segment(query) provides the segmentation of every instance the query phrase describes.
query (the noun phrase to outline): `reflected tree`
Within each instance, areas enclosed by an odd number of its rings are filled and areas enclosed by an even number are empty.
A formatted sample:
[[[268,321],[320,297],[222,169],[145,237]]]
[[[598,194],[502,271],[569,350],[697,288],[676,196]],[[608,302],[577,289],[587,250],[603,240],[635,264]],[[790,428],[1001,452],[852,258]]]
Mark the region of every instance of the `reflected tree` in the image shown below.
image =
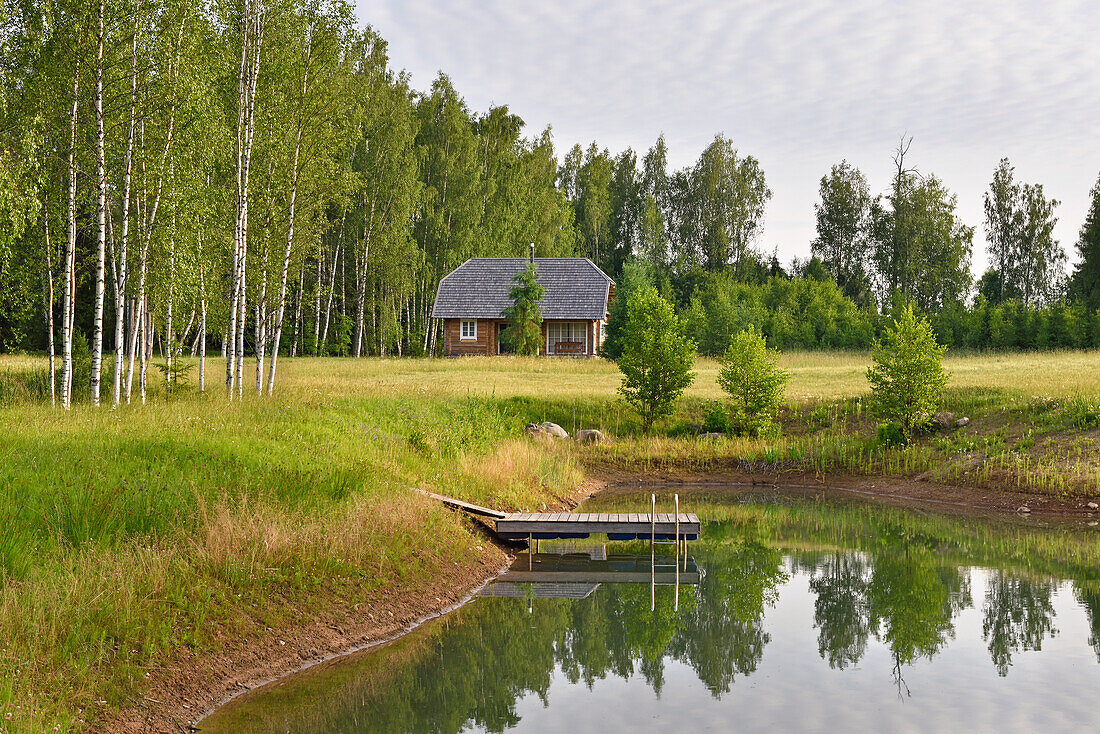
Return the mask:
[[[1075,588],[1076,596],[1086,612],[1090,625],[1091,634],[1088,641],[1095,651],[1099,663],[1100,661],[1100,585],[1093,581],[1091,585],[1085,582],[1075,582]]]
[[[826,559],[809,583],[811,589],[816,595],[814,624],[819,630],[818,642],[819,654],[833,669],[844,669],[857,663],[864,655],[871,630],[867,593],[869,573],[864,556],[836,551],[831,558]]]
[[[673,656],[691,666],[701,680],[717,698],[729,691],[737,675],[748,675],[756,670],[770,637],[763,629],[763,618],[766,607],[774,605],[778,594],[778,586],[787,580],[781,552],[754,540],[740,540],[734,543],[703,547],[698,561],[703,572],[699,592],[699,601],[694,613],[686,616],[672,647]]]
[[[995,570],[990,575],[983,610],[983,638],[987,643],[994,664],[1000,676],[1006,676],[1012,663],[1012,653],[1023,650],[1040,650],[1043,639],[1056,634],[1052,596],[1058,585],[1053,579],[1032,580]]]
[[[893,674],[900,693],[909,693],[902,676],[903,668],[921,657],[931,659],[954,634],[953,619],[958,612],[972,604],[968,571],[955,566],[938,567],[932,551],[905,540],[901,547],[890,547],[875,556],[868,591],[870,625],[879,639],[890,648],[894,661]]]

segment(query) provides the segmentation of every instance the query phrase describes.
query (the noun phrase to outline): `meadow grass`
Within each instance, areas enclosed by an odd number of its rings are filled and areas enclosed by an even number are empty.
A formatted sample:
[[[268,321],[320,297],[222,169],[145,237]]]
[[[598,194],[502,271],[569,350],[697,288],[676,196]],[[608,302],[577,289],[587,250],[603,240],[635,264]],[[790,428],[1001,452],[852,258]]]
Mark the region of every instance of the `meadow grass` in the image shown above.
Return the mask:
[[[719,398],[716,361],[699,359],[696,380],[659,436],[640,436],[638,417],[615,395],[620,376],[614,364],[600,360],[470,359],[284,359],[274,397],[228,402],[220,384],[225,362],[209,359],[207,393],[187,387],[169,397],[151,375],[148,404],[96,409],[80,401],[68,412],[50,408],[44,359],[0,355],[0,715],[14,714],[4,732],[82,729],[81,721],[101,721],[140,698],[145,675],[181,648],[216,649],[215,631],[282,625],[288,607],[415,589],[459,560],[476,555],[477,539],[462,522],[410,489],[418,487],[505,509],[541,509],[565,496],[593,470],[722,469],[875,473],[1062,494],[1100,493],[1100,352],[954,356],[946,360],[952,379],[944,406],[974,420],[965,430],[929,436],[913,446],[887,449],[875,439],[875,420],[865,407],[867,354],[814,352],[783,355],[792,376],[780,436],[702,441],[690,435],[708,402]],[[525,422],[552,420],[568,429],[599,427],[615,440],[602,446],[531,442],[522,435]]]

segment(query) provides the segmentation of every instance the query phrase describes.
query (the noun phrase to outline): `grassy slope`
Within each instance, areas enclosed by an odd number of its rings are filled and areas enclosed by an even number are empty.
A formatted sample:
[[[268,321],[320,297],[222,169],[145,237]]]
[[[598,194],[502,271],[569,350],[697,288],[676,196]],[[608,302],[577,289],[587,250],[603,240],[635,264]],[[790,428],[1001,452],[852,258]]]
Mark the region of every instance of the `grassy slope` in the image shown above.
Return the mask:
[[[208,649],[214,629],[243,629],[258,619],[275,627],[285,602],[410,589],[470,552],[476,542],[460,522],[408,490],[415,485],[501,507],[536,508],[569,491],[583,476],[582,466],[711,468],[746,459],[763,466],[930,475],[980,484],[1024,486],[1041,491],[1088,493],[1100,489],[1096,421],[1100,419],[1100,352],[956,357],[947,360],[953,379],[947,407],[975,418],[973,427],[907,449],[883,451],[872,439],[873,421],[862,408],[866,355],[809,353],[784,356],[792,375],[783,439],[700,442],[690,438],[631,438],[638,421],[615,397],[619,373],[603,361],[499,359],[435,360],[283,360],[277,398],[227,405],[217,384],[223,365],[210,360],[211,391],[205,396],[191,390],[166,403],[155,384],[149,405],[112,412],[79,405],[69,415],[27,402],[41,360],[0,356],[0,566],[5,577],[0,593],[0,711],[14,714],[8,732],[73,727],[92,710],[124,705],[140,690],[143,673],[178,646]],[[540,446],[519,438],[524,421],[552,419],[568,428],[599,427],[619,438],[611,447]],[[719,397],[714,361],[700,360],[699,376],[670,427],[697,421],[705,401]]]

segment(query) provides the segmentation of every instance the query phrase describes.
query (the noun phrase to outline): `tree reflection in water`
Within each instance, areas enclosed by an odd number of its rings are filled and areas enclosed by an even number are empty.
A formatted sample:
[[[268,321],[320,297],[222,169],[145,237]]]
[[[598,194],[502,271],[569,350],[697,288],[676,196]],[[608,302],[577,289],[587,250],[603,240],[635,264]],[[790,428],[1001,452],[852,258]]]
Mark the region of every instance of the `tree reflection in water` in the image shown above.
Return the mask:
[[[836,550],[827,556],[826,560],[817,568],[809,583],[811,590],[816,594],[814,624],[819,629],[818,644],[819,654],[833,668],[842,670],[859,662],[865,652],[871,629],[867,592],[869,572],[864,555]]]
[[[499,733],[519,724],[518,701],[535,696],[546,705],[555,678],[592,689],[600,679],[641,677],[658,698],[665,683],[666,666],[671,660],[687,666],[716,699],[731,691],[737,678],[755,673],[771,640],[763,621],[788,578],[785,565],[808,576],[819,655],[835,671],[855,667],[865,655],[872,636],[889,650],[899,696],[908,692],[902,672],[920,658],[933,659],[955,635],[955,620],[961,611],[973,606],[969,567],[932,540],[901,525],[889,526],[857,550],[781,550],[783,541],[765,538],[759,529],[730,521],[707,523],[702,541],[691,546],[701,583],[680,588],[677,609],[672,587],[657,587],[655,610],[650,611],[648,584],[604,584],[585,599],[483,598],[407,637],[353,660],[324,668],[262,692],[255,705],[230,706],[204,723],[204,731],[305,733],[383,731],[453,733],[471,726]],[[1021,576],[1005,570],[990,570],[982,610],[982,634],[998,674],[1005,676],[1017,650],[1038,650],[1045,638],[1055,634],[1053,598],[1059,583],[1053,576]],[[1088,615],[1092,632],[1089,640],[1100,661],[1100,585],[1091,580],[1074,582],[1075,594]]]
[[[993,571],[990,575],[983,608],[983,637],[987,642],[992,659],[999,675],[1006,676],[1011,665],[1013,653],[1022,650],[1040,650],[1043,639],[1056,634],[1052,598],[1058,584],[1052,579],[1033,580],[999,571]]]

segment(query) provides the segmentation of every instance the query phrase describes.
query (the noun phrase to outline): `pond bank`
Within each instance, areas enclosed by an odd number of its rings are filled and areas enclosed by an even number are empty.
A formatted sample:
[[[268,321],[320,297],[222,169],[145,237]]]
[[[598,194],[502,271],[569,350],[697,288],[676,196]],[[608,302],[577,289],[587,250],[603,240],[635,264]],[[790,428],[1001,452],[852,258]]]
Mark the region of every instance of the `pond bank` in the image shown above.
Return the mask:
[[[258,686],[322,662],[404,635],[424,622],[462,605],[477,589],[497,575],[510,558],[509,549],[488,540],[478,546],[479,554],[454,567],[454,572],[406,595],[376,594],[357,602],[355,589],[313,600],[308,620],[275,629],[258,627],[232,640],[223,639],[219,653],[188,652],[161,669],[144,697],[147,704],[126,713],[102,731],[147,732],[174,732],[187,727],[231,698]],[[1100,514],[1081,500],[938,485],[911,479],[841,476],[825,478],[792,472],[777,476],[739,472],[656,472],[644,474],[625,472],[606,472],[581,486],[567,501],[556,503],[556,509],[570,509],[598,492],[602,500],[613,501],[616,495],[651,489],[665,496],[677,492],[685,502],[721,487],[740,486],[746,494],[757,496],[778,492],[821,497],[851,497],[894,506],[979,516],[1033,518],[1037,521],[1092,523]],[[1026,515],[1017,510],[1025,505],[1032,510]]]

